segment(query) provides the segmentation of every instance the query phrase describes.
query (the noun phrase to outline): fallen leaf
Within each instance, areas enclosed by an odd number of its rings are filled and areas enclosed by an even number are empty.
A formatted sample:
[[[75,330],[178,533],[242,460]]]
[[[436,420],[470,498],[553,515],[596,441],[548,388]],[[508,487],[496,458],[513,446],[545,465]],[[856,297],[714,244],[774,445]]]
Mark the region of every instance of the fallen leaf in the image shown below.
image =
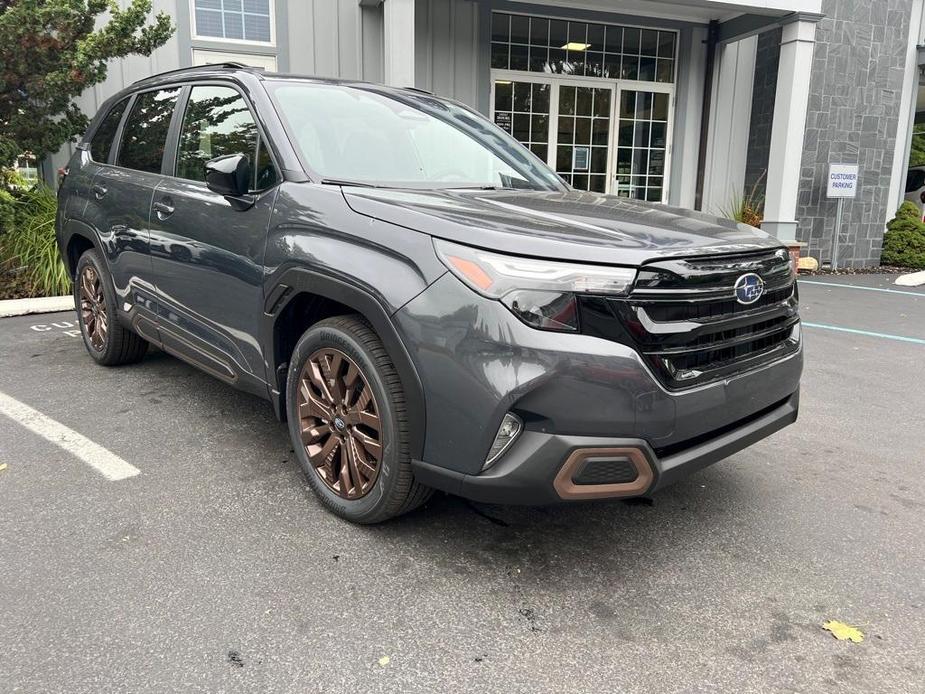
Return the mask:
[[[390,662],[390,657],[388,656],[382,656],[378,661],[379,665],[384,667],[388,665]]]
[[[836,620],[829,620],[822,625],[822,628],[832,633],[835,638],[842,641],[847,640],[855,643],[859,643],[863,641],[864,635],[862,631],[856,627],[844,623]]]
[[[1,465],[0,463],[0,471],[3,471],[7,468],[7,464],[6,463],[2,463]]]

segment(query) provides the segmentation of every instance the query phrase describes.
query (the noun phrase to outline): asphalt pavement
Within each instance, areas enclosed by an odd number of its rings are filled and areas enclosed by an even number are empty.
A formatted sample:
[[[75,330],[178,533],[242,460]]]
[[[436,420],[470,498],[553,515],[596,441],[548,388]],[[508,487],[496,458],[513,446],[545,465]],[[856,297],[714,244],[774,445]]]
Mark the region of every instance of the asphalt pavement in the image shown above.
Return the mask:
[[[0,394],[35,411],[29,422],[0,413],[0,533],[0,692],[618,692],[925,691],[925,368],[925,291],[894,288],[886,277],[817,277],[801,281],[806,359],[799,423],[647,500],[536,508],[485,506],[441,494],[412,514],[377,527],[355,527],[326,513],[310,493],[270,404],[235,390],[162,353],[153,351],[138,366],[97,368],[86,355],[71,313],[0,319]],[[95,448],[63,449],[41,435],[53,421],[138,471],[110,479],[92,464]],[[832,618],[861,628],[862,643],[837,641],[821,625]]]

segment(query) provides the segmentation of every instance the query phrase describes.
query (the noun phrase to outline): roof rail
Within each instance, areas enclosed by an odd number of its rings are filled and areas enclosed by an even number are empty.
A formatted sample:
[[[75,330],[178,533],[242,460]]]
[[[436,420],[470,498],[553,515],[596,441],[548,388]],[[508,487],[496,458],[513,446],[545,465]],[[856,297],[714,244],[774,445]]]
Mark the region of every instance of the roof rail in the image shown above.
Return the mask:
[[[173,74],[197,71],[201,70],[221,68],[238,69],[253,69],[258,70],[261,68],[254,68],[239,62],[229,61],[222,61],[224,62],[203,65],[189,66],[150,75],[135,81],[131,84],[137,84],[155,78]]]

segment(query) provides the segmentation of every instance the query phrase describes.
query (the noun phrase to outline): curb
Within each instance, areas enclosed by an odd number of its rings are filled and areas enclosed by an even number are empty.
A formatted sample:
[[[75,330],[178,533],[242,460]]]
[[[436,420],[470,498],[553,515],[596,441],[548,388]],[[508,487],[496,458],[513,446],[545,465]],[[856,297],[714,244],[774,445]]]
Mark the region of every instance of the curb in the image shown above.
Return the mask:
[[[921,271],[902,275],[895,280],[895,284],[900,286],[917,287],[925,284],[925,271]]]
[[[46,297],[6,300],[0,301],[0,318],[32,314],[48,313],[74,310],[74,299],[72,294],[67,296]]]

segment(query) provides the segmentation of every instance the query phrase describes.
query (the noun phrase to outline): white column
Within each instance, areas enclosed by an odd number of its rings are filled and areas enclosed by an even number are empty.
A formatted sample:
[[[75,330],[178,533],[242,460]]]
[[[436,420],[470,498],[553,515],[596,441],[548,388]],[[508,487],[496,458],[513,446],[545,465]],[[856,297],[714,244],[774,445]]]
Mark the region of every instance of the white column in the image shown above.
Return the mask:
[[[796,214],[809,94],[817,17],[805,18],[797,13],[783,28],[770,147],[763,229],[780,239],[795,240],[797,227]]]
[[[384,80],[386,84],[398,87],[415,87],[414,65],[415,61],[415,0],[385,0],[384,5]]]

